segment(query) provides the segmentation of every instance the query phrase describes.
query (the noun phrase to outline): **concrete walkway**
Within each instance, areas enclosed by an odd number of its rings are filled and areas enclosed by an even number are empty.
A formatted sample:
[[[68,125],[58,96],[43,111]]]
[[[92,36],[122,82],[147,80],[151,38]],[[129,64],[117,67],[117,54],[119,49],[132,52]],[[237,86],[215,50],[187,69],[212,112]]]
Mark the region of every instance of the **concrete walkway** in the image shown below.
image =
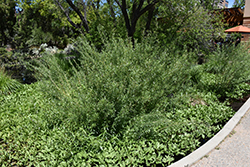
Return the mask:
[[[250,110],[247,111],[247,112],[242,118],[239,123],[229,135],[214,149],[208,154],[196,163],[190,167],[250,167]]]

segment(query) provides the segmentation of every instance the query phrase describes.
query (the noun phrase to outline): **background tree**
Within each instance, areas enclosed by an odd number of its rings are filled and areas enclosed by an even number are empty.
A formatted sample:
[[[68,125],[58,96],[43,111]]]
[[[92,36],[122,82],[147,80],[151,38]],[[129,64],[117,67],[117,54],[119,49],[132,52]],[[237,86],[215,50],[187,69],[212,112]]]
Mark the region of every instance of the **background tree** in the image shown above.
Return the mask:
[[[71,26],[66,19],[61,11],[57,9],[57,6],[55,5],[53,0],[37,0],[32,2],[30,1],[25,1],[19,5],[22,10],[17,13],[17,19],[15,40],[16,44],[19,48],[23,48],[33,46],[38,46],[43,43],[45,43],[59,47],[65,47],[69,38],[73,37],[76,32]]]
[[[77,0],[73,1],[67,0],[24,0],[18,4],[20,9],[15,16],[15,2],[14,6],[1,4],[1,17],[8,20],[10,24],[5,24],[1,26],[2,44],[7,43],[7,38],[6,34],[11,34],[14,38],[15,45],[21,48],[33,46],[38,46],[42,43],[45,43],[63,48],[68,42],[70,38],[75,38],[83,31],[88,40],[100,50],[102,46],[102,37],[99,32],[100,28],[106,37],[117,36],[124,38],[128,37],[141,41],[147,32],[153,33],[166,43],[170,43],[177,40],[192,39],[197,42],[193,37],[203,33],[204,29],[200,28],[196,29],[192,28],[192,24],[197,25],[201,24],[208,29],[211,24],[212,20],[205,19],[204,23],[203,21],[193,17],[198,17],[199,13],[206,18],[210,16],[206,11],[211,8],[212,0],[180,0],[176,1],[172,0],[136,0],[132,1],[120,0],[108,0],[104,2],[97,0],[85,0],[87,1]],[[12,11],[11,17],[6,17],[10,11]],[[15,27],[11,26],[16,22]],[[14,0],[8,0],[8,2],[13,1]],[[209,32],[204,33],[209,35]],[[7,27],[7,25],[12,25]]]
[[[16,11],[15,6],[16,8],[16,1],[14,0],[0,0],[0,36],[0,44],[3,45],[9,44],[12,43],[13,40],[12,39],[14,35],[14,26],[16,22],[15,15]]]
[[[163,1],[159,7],[159,11],[158,15],[159,15],[158,23],[157,34],[161,42],[165,45],[175,43],[176,46],[184,47],[189,47],[189,49],[196,49],[200,51],[208,51],[209,44],[209,40],[211,40],[213,34],[216,36],[223,33],[224,29],[224,25],[220,20],[220,16],[216,16],[211,14],[208,9],[210,6],[207,7],[195,0],[178,0],[178,2],[173,0]]]
[[[198,1],[201,5],[201,7],[202,5],[204,9],[210,9],[208,10],[216,9],[219,2],[218,0],[198,0]]]
[[[76,12],[76,13],[79,17],[81,21],[81,23],[79,24],[74,23],[70,17],[69,14],[69,8],[65,9],[62,4],[64,2],[58,1],[60,0],[55,0],[55,1],[58,5],[60,8],[64,13],[71,25],[77,29],[79,29],[83,26],[87,33],[89,33],[89,28],[87,18],[87,12],[86,1],[76,1],[66,0],[66,2],[73,11]],[[79,8],[76,4],[81,4],[83,8],[82,7],[82,11]],[[83,11],[83,14],[82,12]]]
[[[245,0],[235,0],[233,6],[234,7],[238,7],[244,9],[245,7]]]

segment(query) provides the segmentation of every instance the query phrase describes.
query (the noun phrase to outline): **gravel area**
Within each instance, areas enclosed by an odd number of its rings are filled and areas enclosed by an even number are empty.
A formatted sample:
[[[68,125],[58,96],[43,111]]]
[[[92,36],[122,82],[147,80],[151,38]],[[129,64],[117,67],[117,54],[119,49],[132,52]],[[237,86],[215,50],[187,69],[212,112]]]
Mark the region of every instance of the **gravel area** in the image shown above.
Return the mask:
[[[223,141],[214,149],[207,155],[193,165],[190,166],[193,167],[250,167],[250,110],[248,110],[246,114],[244,116],[239,123],[230,134],[230,135],[226,137],[224,141]]]

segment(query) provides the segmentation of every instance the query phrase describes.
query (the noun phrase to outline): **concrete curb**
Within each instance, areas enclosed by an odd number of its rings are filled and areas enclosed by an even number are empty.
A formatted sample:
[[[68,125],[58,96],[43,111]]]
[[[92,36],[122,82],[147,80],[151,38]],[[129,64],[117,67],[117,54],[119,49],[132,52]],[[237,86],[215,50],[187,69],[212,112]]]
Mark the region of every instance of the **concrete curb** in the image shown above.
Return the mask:
[[[174,163],[167,167],[186,167],[190,166],[199,160],[206,155],[211,151],[225,139],[225,137],[229,135],[230,133],[235,127],[241,119],[250,108],[250,97],[244,104],[235,114],[226,124],[215,136],[208,141],[202,146],[187,156],[178,161]]]

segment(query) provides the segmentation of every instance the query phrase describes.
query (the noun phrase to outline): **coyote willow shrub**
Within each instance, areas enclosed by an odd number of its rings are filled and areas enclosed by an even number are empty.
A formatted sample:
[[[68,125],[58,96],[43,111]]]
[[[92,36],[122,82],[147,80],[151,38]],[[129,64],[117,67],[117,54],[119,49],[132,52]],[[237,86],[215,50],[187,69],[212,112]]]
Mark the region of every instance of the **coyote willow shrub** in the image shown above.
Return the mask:
[[[63,110],[67,118],[79,126],[83,126],[87,129],[95,134],[99,134],[105,131],[114,134],[120,133],[128,124],[133,117],[160,110],[160,112],[167,112],[169,108],[169,103],[174,93],[182,89],[185,82],[189,77],[185,72],[189,66],[186,60],[186,55],[170,55],[167,51],[160,48],[156,44],[152,44],[152,40],[137,44],[133,47],[130,42],[119,39],[114,39],[106,43],[102,52],[96,51],[94,47],[88,44],[85,39],[79,39],[77,43],[80,56],[78,66],[74,71],[73,75],[69,75],[62,69],[62,65],[58,64],[57,58],[53,56],[45,56],[43,62],[39,70],[43,76],[49,80],[43,89],[55,97],[63,101]]]

